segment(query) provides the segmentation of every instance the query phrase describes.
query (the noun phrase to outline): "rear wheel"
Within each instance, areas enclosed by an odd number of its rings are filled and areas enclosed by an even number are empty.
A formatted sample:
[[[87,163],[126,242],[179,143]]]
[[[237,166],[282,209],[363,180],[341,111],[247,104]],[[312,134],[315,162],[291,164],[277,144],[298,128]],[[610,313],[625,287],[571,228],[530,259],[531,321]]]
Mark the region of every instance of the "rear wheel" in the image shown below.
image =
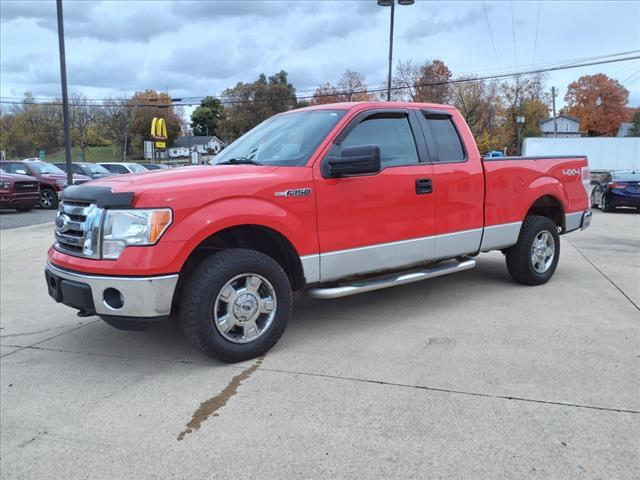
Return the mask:
[[[603,195],[601,202],[601,208],[603,212],[610,212],[614,209],[606,202],[606,199]]]
[[[193,272],[184,287],[180,305],[180,318],[186,335],[198,349],[221,361],[232,363],[250,359],[262,355],[275,345],[284,332],[291,311],[292,297],[289,279],[279,264],[270,257],[259,252],[245,249],[227,249],[214,254],[203,261]]]
[[[538,285],[546,283],[553,275],[557,266],[560,252],[560,241],[557,227],[553,221],[547,217],[533,215],[527,217],[523,223],[518,239],[518,243],[506,250],[506,258],[507,268],[512,278],[517,282],[528,285]]]
[[[592,191],[591,196],[591,206],[592,208],[596,208],[598,207],[598,203],[595,200],[595,191]]]
[[[40,193],[40,207],[44,209],[54,209],[58,207],[58,200],[56,192],[49,188],[43,188]]]

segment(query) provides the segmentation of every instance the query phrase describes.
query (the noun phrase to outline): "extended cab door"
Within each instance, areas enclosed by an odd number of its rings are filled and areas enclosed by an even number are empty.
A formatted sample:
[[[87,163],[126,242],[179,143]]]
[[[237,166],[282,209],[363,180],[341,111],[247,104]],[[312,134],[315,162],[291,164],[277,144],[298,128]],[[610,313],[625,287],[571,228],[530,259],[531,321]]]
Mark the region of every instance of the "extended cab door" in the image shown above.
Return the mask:
[[[428,162],[424,142],[417,119],[411,111],[403,109],[362,111],[339,133],[325,158],[314,166],[320,258],[320,279],[324,281],[375,271],[400,267],[432,259],[434,248],[435,216],[434,196],[431,186],[433,179],[433,168]],[[379,146],[381,154],[381,172],[371,175],[360,175],[343,178],[329,178],[323,164],[330,155],[340,155],[342,148],[373,144]]]
[[[479,250],[483,238],[484,216],[484,173],[480,156],[471,133],[458,111],[441,109],[435,110],[416,110],[433,166],[433,182],[436,222],[435,260],[473,253]]]

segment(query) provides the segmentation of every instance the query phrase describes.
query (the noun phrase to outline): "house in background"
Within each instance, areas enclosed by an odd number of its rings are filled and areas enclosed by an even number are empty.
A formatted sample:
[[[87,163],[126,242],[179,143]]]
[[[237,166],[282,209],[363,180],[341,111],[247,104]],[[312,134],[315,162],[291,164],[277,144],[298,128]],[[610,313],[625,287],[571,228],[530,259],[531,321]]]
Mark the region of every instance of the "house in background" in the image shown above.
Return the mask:
[[[579,137],[581,136],[580,129],[580,123],[578,119],[573,117],[569,117],[564,115],[560,115],[556,117],[557,129],[557,138],[568,138]],[[554,118],[548,118],[540,121],[540,128],[543,137],[554,137]]]
[[[207,155],[211,151],[215,155],[221,151],[227,145],[215,136],[182,136],[177,138],[176,138],[169,150],[170,156],[183,156],[189,156],[189,152],[194,150],[201,155]]]
[[[617,137],[625,137],[629,136],[629,132],[631,128],[632,124],[631,122],[623,122],[622,124],[621,122],[617,135]]]

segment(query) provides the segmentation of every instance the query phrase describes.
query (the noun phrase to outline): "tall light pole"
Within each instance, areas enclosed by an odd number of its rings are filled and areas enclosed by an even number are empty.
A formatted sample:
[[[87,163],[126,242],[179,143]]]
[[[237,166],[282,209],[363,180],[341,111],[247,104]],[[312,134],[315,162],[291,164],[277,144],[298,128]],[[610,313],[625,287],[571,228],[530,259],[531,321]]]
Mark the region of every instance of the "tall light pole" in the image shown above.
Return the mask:
[[[393,42],[394,21],[395,11],[395,0],[377,0],[377,5],[385,7],[391,7],[390,12],[390,24],[389,43],[388,66],[388,76],[387,97],[387,101],[391,101],[391,92],[392,70]],[[406,6],[414,4],[416,0],[397,0],[398,5]]]
[[[73,172],[71,156],[71,151],[69,125],[69,111],[67,87],[66,66],[63,19],[62,0],[56,0],[57,16],[58,36],[60,63],[63,111],[63,121],[66,163],[67,179],[68,185],[73,185]]]

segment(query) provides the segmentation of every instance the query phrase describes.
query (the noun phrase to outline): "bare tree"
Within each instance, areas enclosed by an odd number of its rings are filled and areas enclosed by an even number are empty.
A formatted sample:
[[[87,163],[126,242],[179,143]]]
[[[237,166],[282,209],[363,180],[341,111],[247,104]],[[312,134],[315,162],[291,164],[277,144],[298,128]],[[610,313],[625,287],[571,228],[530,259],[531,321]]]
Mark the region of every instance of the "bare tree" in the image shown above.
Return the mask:
[[[95,107],[86,96],[79,94],[73,94],[70,99],[70,130],[72,145],[79,149],[83,160],[86,158],[86,151],[88,147],[95,143],[97,139]]]
[[[372,99],[372,95],[367,92],[367,85],[365,76],[357,72],[347,69],[342,75],[338,83],[337,87],[342,97],[344,97],[344,101],[368,101]]]
[[[416,101],[416,84],[418,84],[420,79],[420,71],[419,67],[414,65],[409,59],[407,62],[399,61],[396,66],[395,75],[392,80],[392,99],[398,101]]]
[[[127,100],[113,99],[105,101],[101,110],[101,115],[100,122],[105,136],[112,141],[115,155],[125,161],[127,160],[127,154],[130,147],[130,141],[132,134],[133,113],[132,111],[134,107]]]

